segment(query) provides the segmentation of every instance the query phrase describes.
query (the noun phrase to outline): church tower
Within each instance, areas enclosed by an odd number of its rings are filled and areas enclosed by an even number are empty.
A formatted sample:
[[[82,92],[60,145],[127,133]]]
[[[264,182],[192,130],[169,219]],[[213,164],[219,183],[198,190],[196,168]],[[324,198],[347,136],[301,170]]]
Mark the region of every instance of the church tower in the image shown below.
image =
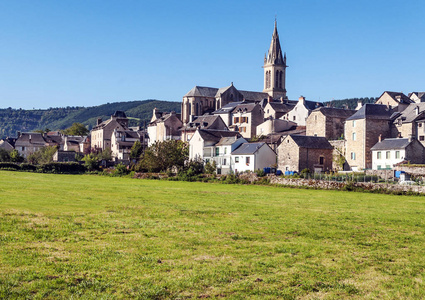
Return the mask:
[[[285,84],[286,70],[286,52],[283,57],[277,30],[277,23],[275,19],[274,30],[270,47],[268,52],[265,56],[264,61],[264,88],[263,92],[268,93],[273,99],[282,98],[287,99],[286,92]]]

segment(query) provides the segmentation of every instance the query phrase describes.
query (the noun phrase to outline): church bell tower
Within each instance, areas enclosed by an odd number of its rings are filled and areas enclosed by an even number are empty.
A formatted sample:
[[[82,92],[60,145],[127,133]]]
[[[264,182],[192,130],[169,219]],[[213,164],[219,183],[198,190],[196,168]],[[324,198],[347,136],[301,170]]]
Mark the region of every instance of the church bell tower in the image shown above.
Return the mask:
[[[286,79],[286,52],[283,56],[279,40],[277,29],[277,23],[275,19],[274,30],[270,47],[264,58],[264,88],[263,92],[268,93],[273,99],[277,99],[282,97],[287,100],[285,83]]]

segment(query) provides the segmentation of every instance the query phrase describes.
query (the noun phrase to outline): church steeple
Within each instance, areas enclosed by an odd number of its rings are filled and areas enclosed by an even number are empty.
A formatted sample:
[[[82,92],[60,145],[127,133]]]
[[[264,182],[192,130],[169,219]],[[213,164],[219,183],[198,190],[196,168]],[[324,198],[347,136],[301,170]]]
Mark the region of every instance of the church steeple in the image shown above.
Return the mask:
[[[275,98],[286,97],[285,79],[286,75],[286,53],[282,56],[282,51],[279,39],[277,28],[277,22],[275,19],[274,29],[270,46],[269,50],[264,60],[264,92],[268,92],[271,97]]]

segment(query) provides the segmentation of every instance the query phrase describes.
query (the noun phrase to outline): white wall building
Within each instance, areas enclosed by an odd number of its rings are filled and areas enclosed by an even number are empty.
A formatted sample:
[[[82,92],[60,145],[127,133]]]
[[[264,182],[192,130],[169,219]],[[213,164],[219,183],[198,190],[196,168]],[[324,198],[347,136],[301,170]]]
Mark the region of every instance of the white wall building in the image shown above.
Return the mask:
[[[253,171],[267,167],[271,167],[276,166],[276,154],[266,143],[260,142],[258,143],[245,143],[241,145],[235,150],[231,154],[231,160],[234,164],[233,168],[235,172]]]

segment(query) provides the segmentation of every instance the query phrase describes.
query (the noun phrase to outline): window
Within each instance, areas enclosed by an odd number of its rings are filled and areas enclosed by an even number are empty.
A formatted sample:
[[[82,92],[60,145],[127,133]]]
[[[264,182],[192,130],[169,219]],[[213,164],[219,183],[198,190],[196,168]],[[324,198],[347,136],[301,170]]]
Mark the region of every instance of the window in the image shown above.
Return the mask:
[[[250,163],[250,157],[248,157],[250,156],[246,157],[246,165],[249,165]]]
[[[419,128],[422,127],[422,123],[418,123],[418,126]]]
[[[390,159],[390,151],[386,151],[386,159]]]
[[[424,136],[419,136],[419,140],[422,141],[424,141]]]
[[[219,148],[215,148],[215,155],[218,156],[219,156]]]
[[[352,123],[352,127],[355,127],[355,120],[353,120]]]
[[[395,157],[396,159],[400,159],[400,151],[396,151],[395,153]]]
[[[24,146],[20,149],[23,151],[25,151],[25,147]]]
[[[355,152],[351,152],[351,158],[352,160],[356,160],[356,156]]]
[[[355,141],[356,139],[356,134],[354,131],[352,134],[352,140]]]
[[[224,147],[224,154],[227,154],[227,147]]]
[[[322,165],[324,164],[324,157],[322,156],[320,157],[319,158],[319,164]]]
[[[239,163],[239,157],[237,155],[235,158],[235,163]]]
[[[315,120],[316,122],[317,120],[317,115],[314,116]]]
[[[267,109],[267,113],[269,113],[269,109]]]
[[[224,158],[223,161],[223,165],[226,165],[226,158]]]
[[[296,116],[293,116],[293,121],[297,120],[296,119]]]
[[[239,117],[234,117],[234,123],[239,123]]]
[[[381,159],[381,153],[379,150],[377,153],[377,159]]]

